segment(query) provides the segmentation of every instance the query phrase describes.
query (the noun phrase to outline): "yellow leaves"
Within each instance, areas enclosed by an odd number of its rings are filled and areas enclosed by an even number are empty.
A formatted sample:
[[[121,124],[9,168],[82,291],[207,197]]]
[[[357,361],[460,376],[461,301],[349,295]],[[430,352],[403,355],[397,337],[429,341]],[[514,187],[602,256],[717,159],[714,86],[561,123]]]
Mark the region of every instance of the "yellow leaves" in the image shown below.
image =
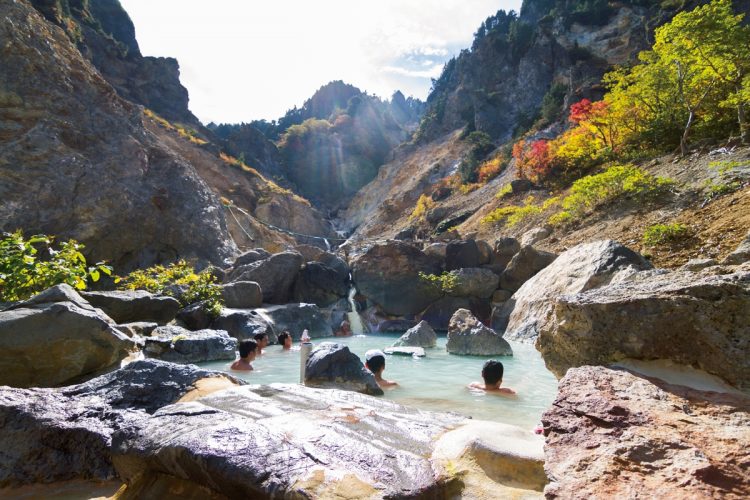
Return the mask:
[[[423,193],[418,200],[414,209],[412,213],[409,217],[409,221],[423,219],[428,211],[435,207],[435,203],[433,199],[429,196]]]

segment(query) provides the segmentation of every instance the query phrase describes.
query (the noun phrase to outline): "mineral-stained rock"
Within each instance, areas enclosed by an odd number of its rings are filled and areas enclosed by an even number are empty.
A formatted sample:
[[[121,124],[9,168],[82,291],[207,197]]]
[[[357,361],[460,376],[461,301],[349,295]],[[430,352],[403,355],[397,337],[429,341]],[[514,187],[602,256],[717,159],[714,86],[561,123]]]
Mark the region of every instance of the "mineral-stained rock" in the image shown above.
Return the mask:
[[[722,264],[726,264],[731,265],[741,264],[745,262],[750,261],[750,232],[748,234],[736,249],[730,254],[725,258]]]
[[[747,472],[750,443],[750,398],[743,395],[704,392],[669,384],[656,379],[649,380],[625,371],[617,371],[601,367],[585,366],[569,370],[560,382],[557,399],[542,418],[546,437],[545,468],[551,482],[545,489],[546,498],[584,499],[625,498],[747,498],[750,493],[750,477]]]
[[[454,270],[464,268],[474,268],[480,266],[480,252],[475,240],[466,240],[464,241],[457,241],[448,243],[446,250],[446,270]]]
[[[230,281],[252,281],[258,283],[263,293],[263,299],[264,303],[279,304],[286,303],[291,296],[292,287],[303,262],[302,256],[294,252],[282,252],[265,259],[235,268],[230,274]]]
[[[191,331],[175,326],[158,327],[146,341],[143,352],[146,357],[159,359],[176,363],[194,363],[217,360],[232,360],[236,358],[237,340],[229,336],[228,332],[221,330],[205,330]]]
[[[527,281],[554,261],[556,256],[551,253],[537,250],[530,246],[524,246],[520,250],[509,262],[501,276],[500,288],[515,292]]]
[[[481,268],[463,268],[453,271],[455,278],[454,286],[448,292],[449,295],[457,297],[477,297],[486,299],[492,296],[499,283],[499,276],[490,270]]]
[[[504,338],[529,342],[533,342],[538,334],[538,323],[544,319],[551,309],[555,298],[564,294],[577,293],[608,284],[616,273],[626,268],[630,268],[636,271],[650,269],[652,265],[639,254],[620,244],[610,240],[606,240],[578,245],[561,254],[556,260],[529,280],[513,295],[512,300],[505,305],[501,315],[508,317],[507,329],[504,325],[492,325],[505,330]]]
[[[21,387],[61,385],[116,364],[135,349],[134,341],[115,328],[113,320],[83,300],[69,285],[58,285],[25,302],[19,303],[0,313],[0,384]]]
[[[263,295],[259,284],[251,281],[238,281],[222,285],[222,296],[224,300],[224,305],[229,308],[244,309],[248,309],[260,307],[263,301]]]
[[[560,376],[570,367],[592,364],[609,364],[625,358],[642,359],[666,359],[681,364],[696,367],[723,378],[735,386],[750,388],[750,268],[740,269],[734,273],[718,275],[694,273],[680,270],[662,274],[646,272],[639,278],[637,274],[628,281],[594,289],[583,293],[558,297],[553,310],[540,326],[536,345],[550,370]]]
[[[436,346],[437,337],[433,329],[427,322],[423,320],[414,327],[408,330],[398,339],[391,345],[394,347],[417,347],[428,348]]]
[[[276,335],[285,330],[289,331],[295,341],[299,340],[304,329],[307,329],[311,338],[318,338],[329,337],[333,335],[333,330],[320,310],[315,304],[295,303],[285,305],[271,306],[266,308],[257,310],[267,317],[274,330]]]
[[[489,300],[472,297],[454,297],[446,296],[427,307],[421,316],[421,320],[427,321],[433,329],[440,331],[447,331],[452,316],[460,309],[469,309],[473,315],[483,320],[490,320],[491,308]]]
[[[480,322],[467,309],[459,309],[451,319],[448,331],[446,350],[452,354],[489,356],[494,355],[513,355],[510,344],[493,330],[485,326]]]
[[[389,242],[384,244],[376,244],[353,261],[353,278],[359,292],[372,302],[379,305],[385,313],[398,316],[402,316],[418,314],[443,294],[439,289],[427,281],[420,278],[418,273],[437,274],[441,269],[435,264],[434,260],[425,255],[422,251],[404,242]]]
[[[180,307],[179,301],[172,297],[155,295],[144,290],[129,290],[127,291],[81,292],[82,297],[94,306],[101,309],[110,317],[118,323],[124,323],[144,321],[149,322],[155,322],[162,325],[172,321],[175,317]]]
[[[324,342],[317,345],[308,358],[305,369],[305,384],[314,387],[343,389],[373,395],[382,395],[383,391],[378,385],[373,374],[364,365],[358,356],[350,351],[346,345],[330,342]]]
[[[218,317],[213,320],[211,324],[211,329],[223,330],[227,331],[229,335],[239,340],[252,339],[257,333],[266,333],[269,337],[269,341],[273,342],[276,336],[270,320],[267,315],[263,314],[264,309],[244,310],[239,310],[224,308],[221,312]]]
[[[332,498],[343,495],[358,498],[442,498],[461,491],[462,486],[453,475],[429,458],[437,438],[462,423],[461,419],[444,414],[434,414],[408,408],[380,399],[344,391],[314,389],[291,385],[273,384],[269,386],[247,386],[213,394],[191,403],[180,403],[163,408],[139,426],[125,429],[113,438],[114,462],[118,473],[130,488],[138,488],[140,482],[159,481],[165,476],[177,478],[183,485],[200,484],[231,498]]]
[[[242,383],[218,372],[205,371],[189,365],[185,366],[154,360],[141,360],[82,384],[56,389],[17,389],[0,386],[0,421],[4,430],[0,433],[0,487],[68,480],[74,478],[109,479],[115,477],[110,456],[111,434],[117,429],[132,426],[161,407],[175,402],[207,379],[227,385]]]

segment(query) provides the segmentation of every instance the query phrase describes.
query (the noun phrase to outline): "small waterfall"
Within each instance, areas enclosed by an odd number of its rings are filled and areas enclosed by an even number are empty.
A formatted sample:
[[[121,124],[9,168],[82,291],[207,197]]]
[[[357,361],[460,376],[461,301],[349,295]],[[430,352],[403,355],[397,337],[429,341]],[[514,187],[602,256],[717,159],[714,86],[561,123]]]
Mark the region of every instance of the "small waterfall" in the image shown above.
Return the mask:
[[[327,251],[331,252],[331,247],[330,243],[328,239],[324,238],[323,240],[324,240],[326,247]]]
[[[354,335],[361,335],[365,333],[365,330],[361,318],[357,309],[357,305],[355,300],[355,296],[357,292],[355,287],[353,285],[349,292],[348,297],[348,301],[352,311],[347,313],[347,318],[350,324],[351,330]]]

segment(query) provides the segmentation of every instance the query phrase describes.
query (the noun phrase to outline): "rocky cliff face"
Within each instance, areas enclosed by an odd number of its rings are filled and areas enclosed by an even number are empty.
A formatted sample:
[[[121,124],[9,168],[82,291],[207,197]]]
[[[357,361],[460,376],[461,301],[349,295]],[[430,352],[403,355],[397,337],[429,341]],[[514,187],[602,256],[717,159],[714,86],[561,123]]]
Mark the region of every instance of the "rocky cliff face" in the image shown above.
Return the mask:
[[[61,29],[47,21],[26,2],[3,0],[0,5],[3,14],[0,23],[0,124],[0,216],[3,230],[22,229],[29,233],[40,232],[78,239],[87,245],[88,256],[94,260],[110,259],[120,272],[136,266],[182,257],[217,262],[232,255],[237,249],[230,237],[218,200],[187,161],[165,146],[143,127],[139,108],[122,99],[80,53]]]
[[[174,58],[162,57],[142,57],[135,35],[134,25],[118,0],[31,0],[32,4],[51,22],[61,27],[85,57],[91,61],[107,82],[115,88],[120,96],[132,102],[143,105],[169,120],[199,125],[199,120],[188,110],[188,93],[179,80],[179,64]]]

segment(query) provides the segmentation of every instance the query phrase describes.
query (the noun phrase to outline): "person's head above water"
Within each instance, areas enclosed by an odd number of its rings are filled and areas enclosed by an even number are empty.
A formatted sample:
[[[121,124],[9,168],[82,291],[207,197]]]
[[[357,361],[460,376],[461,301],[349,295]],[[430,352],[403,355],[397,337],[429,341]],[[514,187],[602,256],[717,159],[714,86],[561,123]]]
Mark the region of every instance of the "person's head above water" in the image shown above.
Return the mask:
[[[380,350],[376,349],[370,349],[365,354],[365,364],[368,369],[374,374],[378,374],[384,369],[385,365],[385,357],[384,353]]]
[[[285,330],[280,334],[278,336],[278,340],[279,344],[283,346],[285,349],[291,347],[292,343],[292,338],[290,332]]]
[[[260,348],[267,346],[268,342],[268,334],[264,332],[262,333],[258,333],[254,335],[254,339]]]
[[[239,353],[241,358],[246,358],[251,357],[252,354],[256,352],[257,345],[256,340],[246,339],[239,342]]]
[[[504,369],[503,365],[501,362],[494,360],[489,360],[483,365],[482,372],[482,376],[486,384],[493,385],[497,384],[502,381]]]

